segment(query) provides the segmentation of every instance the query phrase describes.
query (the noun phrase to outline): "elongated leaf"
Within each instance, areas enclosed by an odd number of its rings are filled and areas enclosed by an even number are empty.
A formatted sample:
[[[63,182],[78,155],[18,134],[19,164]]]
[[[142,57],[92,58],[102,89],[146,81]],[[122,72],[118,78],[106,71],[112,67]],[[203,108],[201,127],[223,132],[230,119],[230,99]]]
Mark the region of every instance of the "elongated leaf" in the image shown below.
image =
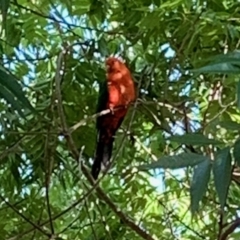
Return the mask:
[[[207,65],[198,69],[195,69],[191,70],[192,72],[201,73],[239,73],[240,71],[240,60],[239,62],[240,57],[240,53],[239,51],[235,51],[227,54],[220,54],[207,59],[209,62]]]
[[[0,69],[0,88],[1,86],[1,85],[8,89],[18,100],[23,106],[25,108],[29,108],[27,109],[33,110],[33,108],[28,100],[25,96],[20,85],[14,77],[6,73],[4,70]]]
[[[183,144],[199,145],[220,144],[221,144],[221,142],[217,140],[207,138],[207,137],[201,134],[187,134],[183,135],[175,136],[168,138],[171,141],[177,142]]]
[[[238,165],[239,167],[240,165],[240,139],[238,139],[235,143],[233,147],[233,154],[234,158]]]
[[[206,159],[195,167],[192,180],[190,189],[191,203],[191,209],[192,213],[194,213],[198,210],[199,206],[199,202],[201,201],[203,197],[206,192],[208,183],[210,178],[211,168],[211,160],[206,158]]]
[[[205,66],[198,69],[191,70],[191,72],[200,73],[215,73],[220,74],[218,73],[233,74],[240,73],[240,67],[235,66],[229,63],[212,63],[210,64]]]
[[[239,50],[235,50],[235,51],[227,53],[228,54],[219,54],[209,58],[209,59],[211,62],[220,63],[227,63],[238,64],[238,65],[240,64],[239,59],[240,61],[240,52]]]
[[[14,109],[18,111],[19,114],[23,117],[24,117],[22,110],[27,108],[31,110],[34,110],[27,98],[25,96],[20,85],[15,78],[8,74],[3,70],[0,67],[0,96],[8,102]]]
[[[232,121],[222,121],[224,122],[220,122],[219,125],[224,128],[230,130],[240,130],[240,124],[236,122]]]
[[[237,84],[237,106],[239,110],[240,108],[240,79]]]
[[[19,114],[23,117],[24,117],[22,110],[22,108],[18,101],[14,99],[14,97],[7,89],[2,86],[0,88],[0,97],[1,97],[7,101],[14,109],[18,111]]]
[[[6,27],[7,14],[10,2],[9,0],[0,0],[0,12],[2,15],[2,25],[5,29]]]
[[[0,12],[3,14],[7,14],[7,12],[9,5],[10,1],[8,0],[1,0],[0,3],[0,9],[1,11]]]
[[[16,94],[21,91],[22,91],[21,87],[18,83],[15,78],[7,73],[2,69],[0,69],[0,81],[1,85],[3,85],[7,88],[12,92]]]
[[[161,158],[157,161],[149,164],[143,165],[139,167],[140,170],[144,170],[160,168],[166,168],[175,169],[185,167],[194,166],[206,160],[206,156],[201,155],[192,153],[183,153],[178,155],[172,156],[165,156]]]
[[[231,175],[231,160],[230,149],[231,148],[227,147],[217,152],[213,165],[213,169],[214,181],[218,197],[219,197],[220,204],[222,208],[223,208],[225,204],[229,186],[230,185]]]

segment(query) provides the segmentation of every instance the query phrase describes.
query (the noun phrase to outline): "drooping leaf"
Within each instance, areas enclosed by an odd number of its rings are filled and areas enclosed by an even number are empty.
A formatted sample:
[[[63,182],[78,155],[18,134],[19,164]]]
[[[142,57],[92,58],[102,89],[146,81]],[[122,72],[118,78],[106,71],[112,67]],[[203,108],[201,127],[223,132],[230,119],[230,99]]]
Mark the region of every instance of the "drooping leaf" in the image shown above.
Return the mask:
[[[207,145],[212,144],[216,145],[217,144],[221,144],[221,142],[217,140],[207,138],[207,137],[201,134],[196,134],[192,133],[190,134],[178,135],[167,138],[171,141],[183,144],[200,145]]]
[[[0,3],[0,9],[2,14],[6,14],[9,6],[10,1],[8,0],[1,0]]]
[[[190,189],[191,201],[191,209],[192,213],[194,213],[198,210],[199,206],[199,202],[201,201],[203,197],[206,192],[208,183],[210,178],[211,168],[211,160],[206,158],[206,159],[195,167],[193,175]]]
[[[231,178],[231,158],[230,149],[231,148],[227,147],[226,148],[219,150],[216,154],[215,159],[213,165],[213,173],[215,186],[220,203],[221,207],[223,208],[226,202],[226,200]]]
[[[236,50],[232,52],[228,52],[227,54],[218,54],[214,56],[212,56],[208,59],[212,62],[219,63],[228,63],[235,64],[239,65],[240,64],[239,59],[240,61],[240,51],[238,50]]]
[[[209,62],[206,66],[196,69],[191,70],[192,72],[201,73],[218,73],[216,74],[223,73],[239,73],[240,71],[240,61],[239,63],[240,57],[240,52],[238,51],[233,51],[235,52],[230,52],[226,54],[219,54],[215,56],[211,57],[207,59]]]
[[[21,87],[18,83],[15,78],[0,68],[0,86],[2,95],[4,98],[4,94],[6,96],[6,94],[8,95],[7,99],[4,100],[8,101],[11,104],[16,107],[15,109],[19,111],[19,105],[21,104],[23,108],[27,108],[31,110],[33,110],[33,108],[28,100],[25,96],[23,91]],[[4,89],[8,89],[8,93],[5,94],[3,93]],[[15,102],[13,100],[15,96],[16,99]],[[18,101],[18,106],[16,105],[16,101]],[[13,94],[11,98],[9,94]]]
[[[204,73],[221,74],[219,73],[226,74],[236,74],[240,73],[240,67],[235,66],[229,63],[212,63],[210,64],[205,66],[197,69],[191,70],[191,72],[196,73]]]
[[[240,79],[237,84],[237,106],[239,110],[240,108]]]
[[[162,168],[166,168],[175,169],[180,168],[193,166],[198,164],[206,160],[207,157],[205,156],[193,153],[183,153],[178,155],[172,156],[167,156],[161,157],[158,161],[148,164],[143,165],[139,167],[140,170],[144,170]]]
[[[9,6],[10,0],[1,0],[0,3],[0,12],[2,15],[2,22],[3,28],[6,28],[7,14]]]
[[[239,139],[237,140],[236,141],[233,147],[233,155],[235,160],[240,167],[240,139]]]
[[[231,130],[240,130],[240,124],[236,122],[232,121],[223,121],[219,123],[220,126],[226,129]]]
[[[23,117],[24,117],[22,110],[22,107],[17,100],[17,99],[14,98],[13,94],[8,91],[9,90],[2,86],[0,88],[0,98],[2,98],[6,100],[15,110],[17,110],[18,113]]]

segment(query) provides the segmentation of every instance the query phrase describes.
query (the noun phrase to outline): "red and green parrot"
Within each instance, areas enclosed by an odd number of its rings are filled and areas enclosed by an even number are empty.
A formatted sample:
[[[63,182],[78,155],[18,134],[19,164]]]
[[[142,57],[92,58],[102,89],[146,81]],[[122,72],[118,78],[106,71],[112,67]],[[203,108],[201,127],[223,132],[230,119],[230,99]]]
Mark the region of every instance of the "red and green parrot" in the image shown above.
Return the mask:
[[[97,118],[96,127],[98,132],[97,143],[94,162],[91,170],[92,175],[95,180],[98,178],[99,173],[101,169],[101,165],[107,166],[111,158],[114,139],[116,132],[120,126],[124,118],[127,113],[130,103],[134,101],[135,97],[135,92],[134,83],[130,71],[122,61],[114,57],[109,57],[106,61],[107,74],[106,75],[106,80],[100,90],[97,108],[97,113],[107,109],[111,109],[111,112],[105,115],[100,116]]]

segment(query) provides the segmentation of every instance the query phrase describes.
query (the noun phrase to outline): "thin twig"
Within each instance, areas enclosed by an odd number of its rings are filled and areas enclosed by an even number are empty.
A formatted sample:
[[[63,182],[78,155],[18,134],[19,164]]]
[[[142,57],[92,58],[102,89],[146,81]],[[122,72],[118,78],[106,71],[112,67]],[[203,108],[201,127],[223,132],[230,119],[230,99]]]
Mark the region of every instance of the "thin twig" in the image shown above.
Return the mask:
[[[50,222],[50,226],[52,235],[54,235],[54,227],[52,219],[52,215],[50,203],[49,189],[51,178],[52,171],[54,162],[54,158],[52,156],[52,150],[55,145],[55,144],[48,142],[52,140],[51,136],[48,134],[46,135],[45,148],[44,159],[46,168],[45,169],[45,188],[46,200],[47,210]],[[54,97],[52,97],[50,109],[50,119],[51,119],[53,115]],[[50,131],[51,129],[51,125],[50,123],[47,130]],[[51,143],[51,147],[50,145]]]
[[[98,203],[95,204],[97,209],[98,209],[98,211],[100,214],[101,221],[105,231],[108,236],[110,240],[113,240],[110,232],[108,227],[109,225],[108,226],[106,219],[105,221],[105,217],[102,212],[100,208]]]
[[[25,141],[26,136],[25,136],[21,138],[14,144],[12,145],[14,146],[10,147],[4,151],[4,152],[0,154],[0,161],[6,157],[9,155],[7,154],[13,153],[17,150],[15,149],[18,148],[20,144],[21,144],[24,139]]]
[[[94,190],[97,186],[98,185],[93,185],[92,188],[90,188],[88,192],[81,197],[81,198],[71,205],[61,212],[57,214],[54,216],[52,216],[52,221],[57,219],[61,217],[67,213],[78,205],[86,199],[88,198],[88,197]],[[35,230],[35,228],[32,228],[27,230],[23,233],[20,233],[22,234],[16,236],[16,238],[17,240],[20,235],[21,237]],[[49,223],[50,221],[49,219],[45,221],[38,225],[40,227],[41,227]],[[9,240],[12,238],[8,239]]]
[[[195,234],[200,238],[204,240],[206,239],[206,236],[205,236],[201,234],[196,230],[190,227],[189,225],[185,224],[183,220],[178,217],[178,216],[174,214],[173,217],[174,218],[185,228],[191,231]]]
[[[165,203],[164,203],[160,200],[158,200],[159,204],[163,207],[164,211],[164,214],[162,215],[166,216],[166,220],[165,220],[168,225],[170,230],[173,237],[173,239],[179,240],[179,239],[174,232],[173,227],[174,229],[172,222],[172,218],[174,211],[174,209],[169,210],[166,205]]]
[[[35,228],[33,229],[36,229],[43,233],[46,236],[50,237],[51,235],[43,230],[41,227],[41,226],[38,225],[33,222],[28,218],[20,212],[10,203],[2,196],[0,195],[1,200],[10,208],[17,214],[27,222]]]
[[[89,121],[96,119],[97,117],[105,115],[111,112],[111,110],[109,109],[105,109],[107,110],[104,110],[98,113],[94,114],[93,115],[81,120],[76,124],[69,128],[69,132],[70,134],[74,131],[78,129],[79,127],[84,125]],[[114,111],[118,110],[116,109],[112,110]]]
[[[86,210],[87,215],[89,220],[91,229],[92,231],[92,235],[94,238],[96,240],[98,239],[97,235],[94,229],[93,224],[89,211],[87,203],[87,201],[83,201],[86,203],[84,203]]]
[[[51,15],[45,15],[42,13],[34,10],[30,8],[24,6],[18,3],[17,0],[14,0],[10,2],[19,8],[26,10],[26,11],[43,18],[48,19],[57,23],[63,24],[68,26],[67,27],[69,28],[69,26],[72,27],[79,28],[92,31],[100,32],[108,34],[112,34],[112,31],[105,31],[101,29],[87,27],[85,26],[81,26],[73,23],[69,23],[62,19],[63,20],[59,20],[54,17]]]
[[[94,120],[100,116],[106,115],[107,114],[111,112],[113,112],[113,113],[119,110],[119,109],[126,108],[124,107],[117,107],[111,110],[109,109],[106,109],[100,112],[94,114],[81,120],[77,123],[71,127],[69,128],[69,132],[70,134],[77,130],[80,127],[86,125],[87,122],[90,121]]]
[[[79,215],[70,223],[63,229],[57,234],[59,235],[63,233],[70,228],[72,228],[70,227],[74,225],[73,224],[79,220],[80,220],[80,215],[82,213],[79,213]]]
[[[151,148],[146,147],[140,140],[138,137],[134,136],[134,138],[137,142],[147,154],[149,154],[151,158],[155,161],[159,160],[158,159],[156,155],[155,155],[151,152]]]
[[[42,218],[43,212],[44,212],[44,208],[43,207],[40,213],[39,220],[38,218],[37,224],[39,225]],[[32,236],[32,240],[34,240],[35,239],[36,231],[34,231]]]

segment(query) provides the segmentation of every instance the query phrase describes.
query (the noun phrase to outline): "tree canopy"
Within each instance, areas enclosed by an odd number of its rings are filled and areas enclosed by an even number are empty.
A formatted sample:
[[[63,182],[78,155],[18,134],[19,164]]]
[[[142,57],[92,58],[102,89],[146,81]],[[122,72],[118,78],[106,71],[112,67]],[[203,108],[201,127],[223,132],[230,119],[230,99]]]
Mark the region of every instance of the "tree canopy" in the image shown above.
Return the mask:
[[[239,239],[240,233],[237,228],[240,224],[239,212],[240,118],[240,52],[239,1],[229,0],[218,1],[162,0],[115,1],[95,0],[70,1],[64,0],[0,0],[0,164],[0,239],[16,240],[47,239],[131,240],[144,239],[150,240],[165,239]],[[106,79],[104,62],[109,55],[123,58],[133,75],[138,96],[116,136],[111,167],[108,172],[102,173],[99,181],[94,182],[89,173],[93,160],[96,143],[95,118],[99,86]]]

